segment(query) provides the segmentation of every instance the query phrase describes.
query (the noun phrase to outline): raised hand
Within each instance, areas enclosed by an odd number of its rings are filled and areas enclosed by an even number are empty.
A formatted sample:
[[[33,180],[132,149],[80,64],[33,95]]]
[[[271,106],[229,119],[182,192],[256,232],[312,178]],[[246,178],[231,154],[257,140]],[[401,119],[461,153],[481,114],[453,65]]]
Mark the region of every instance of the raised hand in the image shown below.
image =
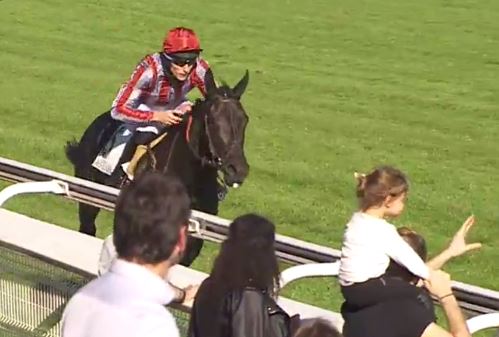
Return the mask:
[[[447,248],[448,251],[452,257],[456,257],[461,255],[469,251],[473,250],[478,249],[482,246],[481,243],[466,243],[466,237],[469,231],[475,223],[475,217],[471,214],[466,220],[460,228],[455,234]]]

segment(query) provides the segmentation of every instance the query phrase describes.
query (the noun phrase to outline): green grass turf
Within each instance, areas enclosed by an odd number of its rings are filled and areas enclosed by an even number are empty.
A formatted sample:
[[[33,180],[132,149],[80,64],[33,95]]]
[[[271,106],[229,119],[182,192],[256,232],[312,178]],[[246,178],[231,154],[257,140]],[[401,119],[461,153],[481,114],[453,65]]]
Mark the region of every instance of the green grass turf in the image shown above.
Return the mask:
[[[471,238],[484,244],[481,251],[459,259],[447,267],[454,279],[498,290],[499,261],[499,196],[495,183],[499,181],[498,131],[499,3],[491,0],[424,0],[413,2],[390,0],[316,0],[308,2],[294,0],[210,1],[193,0],[188,2],[95,0],[0,0],[0,62],[2,66],[0,86],[0,155],[66,173],[73,172],[62,151],[66,140],[80,135],[91,120],[109,107],[121,83],[127,79],[139,59],[147,53],[158,50],[167,28],[177,25],[191,26],[199,32],[206,56],[218,78],[234,84],[248,68],[251,78],[243,103],[250,117],[246,149],[251,168],[250,176],[241,189],[231,192],[221,208],[221,215],[228,218],[252,211],[267,215],[276,222],[280,233],[336,248],[340,246],[343,227],[355,208],[353,171],[366,171],[379,164],[393,164],[405,171],[411,179],[411,189],[407,211],[397,222],[415,228],[427,237],[432,254],[442,248],[467,215],[474,213],[478,221]],[[17,197],[7,207],[70,228],[77,228],[76,205],[56,197]],[[340,308],[336,281],[315,280],[299,282],[285,291],[286,295],[334,310]],[[217,249],[217,245],[208,245],[195,267],[207,271]],[[110,233],[111,216],[107,214],[100,218],[99,236]]]

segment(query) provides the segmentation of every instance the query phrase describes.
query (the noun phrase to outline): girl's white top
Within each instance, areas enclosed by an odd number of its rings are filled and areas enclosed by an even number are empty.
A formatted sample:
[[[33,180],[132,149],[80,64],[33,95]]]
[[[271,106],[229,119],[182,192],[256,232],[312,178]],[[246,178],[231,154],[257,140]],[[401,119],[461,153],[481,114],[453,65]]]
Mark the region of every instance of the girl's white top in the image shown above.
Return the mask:
[[[369,279],[378,277],[384,274],[390,262],[390,258],[407,269],[415,275],[425,279],[429,279],[429,269],[425,263],[409,245],[403,239],[398,233],[395,226],[382,219],[364,213],[358,212],[353,214],[352,218],[346,226],[341,253],[341,260],[339,274],[339,281],[342,286],[346,286],[366,281]]]

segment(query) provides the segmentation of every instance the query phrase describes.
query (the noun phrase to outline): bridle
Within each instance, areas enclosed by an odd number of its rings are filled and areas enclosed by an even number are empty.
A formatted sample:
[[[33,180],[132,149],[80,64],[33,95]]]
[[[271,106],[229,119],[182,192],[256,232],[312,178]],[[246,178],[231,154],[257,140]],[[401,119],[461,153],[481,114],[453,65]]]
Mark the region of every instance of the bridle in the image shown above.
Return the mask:
[[[208,142],[208,154],[203,156],[199,155],[199,149],[194,148],[190,139],[191,127],[193,120],[193,111],[188,112],[183,115],[184,121],[187,125],[185,131],[185,135],[187,146],[194,158],[200,162],[202,166],[207,166],[216,169],[217,173],[218,188],[217,193],[219,201],[223,200],[228,192],[229,185],[225,182],[225,176],[223,171],[224,165],[224,161],[234,148],[239,142],[237,139],[237,130],[234,124],[234,117],[232,113],[230,113],[230,127],[232,135],[232,141],[228,146],[223,156],[220,156],[214,144],[213,139],[212,130],[210,130],[208,119],[209,107],[203,118],[204,127]],[[173,148],[181,133],[176,133],[174,137],[166,164],[163,170],[165,173],[168,169],[173,151]],[[223,103],[238,101],[234,98],[230,98],[224,95],[224,98],[218,100]],[[198,100],[195,105],[205,103],[209,103],[211,108],[213,103],[210,102]],[[155,157],[153,153],[151,156],[154,161],[153,167],[155,167]],[[238,187],[238,184],[234,184],[230,187]]]
[[[224,166],[224,161],[233,148],[238,142],[236,139],[236,129],[234,125],[232,112],[229,114],[230,118],[230,127],[232,134],[232,141],[227,147],[227,149],[223,155],[220,155],[216,149],[213,140],[212,132],[210,129],[208,119],[208,113],[204,114],[203,120],[206,134],[208,141],[209,152],[208,156],[200,156],[198,152],[194,149],[192,147],[188,141],[190,150],[196,159],[200,161],[203,165],[215,168],[220,172]],[[218,100],[223,103],[231,102],[237,100],[233,98],[228,98],[225,94],[223,99]],[[188,117],[193,118],[192,115]]]

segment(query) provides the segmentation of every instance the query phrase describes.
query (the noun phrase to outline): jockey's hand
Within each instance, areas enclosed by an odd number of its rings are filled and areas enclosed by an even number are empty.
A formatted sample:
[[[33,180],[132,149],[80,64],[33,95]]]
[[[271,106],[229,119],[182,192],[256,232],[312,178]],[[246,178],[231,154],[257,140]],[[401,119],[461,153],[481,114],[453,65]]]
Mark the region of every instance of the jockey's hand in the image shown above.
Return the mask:
[[[158,121],[167,125],[174,125],[179,124],[182,120],[181,116],[177,116],[178,112],[173,110],[169,110],[167,111],[154,112],[151,120],[156,121]]]
[[[192,108],[192,103],[189,101],[185,101],[177,107],[176,107],[175,111],[182,115],[186,113],[187,113],[191,112]]]

